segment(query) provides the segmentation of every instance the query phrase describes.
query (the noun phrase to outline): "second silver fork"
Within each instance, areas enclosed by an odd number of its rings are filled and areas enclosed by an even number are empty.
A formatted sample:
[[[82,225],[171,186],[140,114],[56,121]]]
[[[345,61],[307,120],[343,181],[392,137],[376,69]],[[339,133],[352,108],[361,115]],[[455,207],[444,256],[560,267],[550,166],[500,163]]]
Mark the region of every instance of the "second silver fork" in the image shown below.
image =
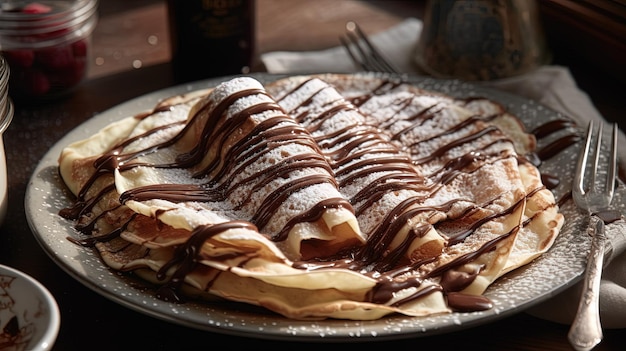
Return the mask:
[[[398,73],[398,71],[379,51],[371,42],[365,33],[361,29],[356,22],[349,21],[346,25],[346,37],[340,36],[340,40],[354,64],[359,68],[367,71],[389,73]]]
[[[580,154],[572,188],[572,195],[576,205],[589,215],[589,226],[587,231],[592,237],[591,250],[589,254],[577,313],[568,334],[569,341],[576,350],[590,350],[600,343],[603,336],[599,313],[599,294],[606,239],[603,220],[597,215],[609,209],[613,197],[616,177],[617,149],[617,124],[613,125],[612,139],[608,157],[604,162],[606,174],[604,181],[598,181],[598,174],[602,152],[602,137],[603,131],[602,124],[599,124],[595,147],[591,148],[593,136],[594,124],[590,121],[587,133],[585,144]],[[593,152],[593,159],[590,165],[588,161],[591,152]],[[590,178],[586,178],[589,172]]]

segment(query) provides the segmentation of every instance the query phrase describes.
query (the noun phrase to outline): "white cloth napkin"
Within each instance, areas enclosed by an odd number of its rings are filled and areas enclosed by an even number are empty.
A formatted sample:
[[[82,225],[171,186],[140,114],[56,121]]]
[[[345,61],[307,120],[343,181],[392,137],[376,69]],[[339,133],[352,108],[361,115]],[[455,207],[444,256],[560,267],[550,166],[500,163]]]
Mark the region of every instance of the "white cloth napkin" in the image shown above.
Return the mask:
[[[487,86],[505,91],[537,101],[576,120],[582,126],[586,126],[589,120],[604,121],[586,93],[579,89],[568,68],[560,66],[548,65],[522,76],[481,83]],[[261,59],[269,73],[286,74],[301,74],[325,72],[330,73],[358,72],[357,66],[353,65],[344,48],[338,46],[326,50],[307,52],[297,52],[281,51],[262,54]],[[611,262],[604,270],[602,279],[600,305],[602,326],[606,328],[626,328],[626,251],[626,234],[621,233],[611,238],[618,251],[614,254]],[[418,19],[410,18],[389,29],[371,36],[371,41],[402,73],[422,74],[412,61],[413,52],[422,28],[422,22]],[[570,324],[577,308],[582,283],[579,283],[546,302],[532,308],[528,312],[536,316],[561,323]],[[620,132],[620,155],[626,156],[626,137]],[[626,166],[626,162],[621,157],[620,162],[622,167]]]

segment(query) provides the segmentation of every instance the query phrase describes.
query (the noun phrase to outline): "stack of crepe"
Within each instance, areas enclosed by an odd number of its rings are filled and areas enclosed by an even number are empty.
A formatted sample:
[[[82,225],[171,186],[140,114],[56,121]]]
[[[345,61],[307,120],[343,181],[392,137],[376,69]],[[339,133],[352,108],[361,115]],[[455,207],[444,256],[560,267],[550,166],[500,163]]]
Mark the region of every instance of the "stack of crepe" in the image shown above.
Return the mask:
[[[78,232],[75,241],[96,248],[105,264],[116,270],[132,272],[155,284],[158,297],[173,301],[207,296],[257,305],[290,318],[372,320],[394,313],[417,316],[491,308],[491,302],[481,294],[501,275],[526,264],[550,248],[564,221],[552,194],[542,183],[538,169],[523,156],[533,151],[536,142],[519,121],[494,102],[481,98],[461,100],[421,89],[401,81],[365,75],[318,75],[289,77],[263,85],[252,77],[236,77],[211,89],[165,99],[151,111],[122,119],[84,140],[66,146],[59,159],[60,174],[75,198],[73,206],[60,214],[74,221]]]

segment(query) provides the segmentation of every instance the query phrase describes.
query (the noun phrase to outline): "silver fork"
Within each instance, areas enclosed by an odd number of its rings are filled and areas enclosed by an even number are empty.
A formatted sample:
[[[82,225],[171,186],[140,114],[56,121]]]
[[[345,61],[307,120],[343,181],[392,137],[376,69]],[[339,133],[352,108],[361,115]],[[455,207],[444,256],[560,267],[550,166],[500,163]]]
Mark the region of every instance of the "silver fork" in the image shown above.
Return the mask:
[[[581,151],[577,165],[572,191],[573,198],[578,207],[589,214],[589,223],[588,232],[592,237],[592,243],[588,258],[583,285],[583,289],[576,315],[568,334],[569,341],[576,350],[590,350],[600,343],[603,337],[599,314],[599,293],[606,237],[604,231],[604,223],[597,214],[608,209],[613,198],[616,175],[617,149],[617,124],[613,125],[612,139],[608,159],[604,159],[606,174],[604,181],[598,180],[598,169],[601,157],[603,128],[601,122],[598,128],[594,150],[591,150],[594,128],[594,123],[590,122],[588,128],[584,147]],[[588,166],[589,151],[593,152],[592,164]],[[591,179],[586,179],[589,172]]]
[[[351,21],[346,23],[346,35],[339,38],[351,59],[359,69],[373,72],[398,73],[398,70],[386,59],[381,54],[377,48],[375,48],[364,32],[360,28],[356,22]]]

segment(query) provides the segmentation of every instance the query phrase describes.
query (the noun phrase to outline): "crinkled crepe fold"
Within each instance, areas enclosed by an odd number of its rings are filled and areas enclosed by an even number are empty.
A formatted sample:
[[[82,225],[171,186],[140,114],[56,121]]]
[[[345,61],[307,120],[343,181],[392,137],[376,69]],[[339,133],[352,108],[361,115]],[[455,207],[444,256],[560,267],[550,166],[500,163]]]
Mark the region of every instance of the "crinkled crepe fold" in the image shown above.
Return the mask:
[[[157,295],[166,299],[205,295],[262,306],[290,318],[307,319],[328,318],[370,320],[394,313],[416,316],[489,308],[489,301],[481,296],[497,278],[539,256],[551,246],[563,222],[552,194],[541,182],[539,171],[523,157],[535,149],[535,137],[525,132],[522,124],[499,105],[483,98],[459,99],[423,90],[404,82],[366,75],[319,75],[290,77],[263,85],[251,77],[232,78],[211,89],[165,99],[152,110],[114,123],[85,140],[67,146],[59,159],[60,174],[76,198],[74,206],[63,211],[62,216],[75,220],[82,244],[96,246],[106,264],[117,270],[134,272],[159,286]]]

